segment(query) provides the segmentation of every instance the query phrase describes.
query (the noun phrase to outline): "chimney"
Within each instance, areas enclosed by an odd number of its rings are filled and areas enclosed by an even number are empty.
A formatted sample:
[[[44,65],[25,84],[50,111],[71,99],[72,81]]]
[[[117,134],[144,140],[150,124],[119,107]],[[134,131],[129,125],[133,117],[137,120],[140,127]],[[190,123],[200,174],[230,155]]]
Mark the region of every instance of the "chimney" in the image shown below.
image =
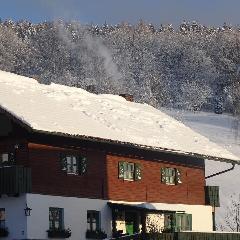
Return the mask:
[[[134,95],[128,94],[120,94],[118,95],[124,98],[128,101],[133,102],[134,101],[133,96]]]

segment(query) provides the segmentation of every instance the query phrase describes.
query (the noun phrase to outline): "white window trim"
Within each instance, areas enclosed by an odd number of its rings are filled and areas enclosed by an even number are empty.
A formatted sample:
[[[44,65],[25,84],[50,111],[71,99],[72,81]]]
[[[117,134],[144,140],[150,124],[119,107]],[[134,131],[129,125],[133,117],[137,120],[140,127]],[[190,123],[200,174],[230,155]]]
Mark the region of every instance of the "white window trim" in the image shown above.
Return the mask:
[[[135,164],[131,162],[125,162],[125,163],[127,167],[127,172],[126,170],[125,172],[126,169],[124,169],[124,177],[123,179],[126,181],[134,181],[134,176]],[[125,174],[126,172],[129,174],[127,175],[132,174],[132,178],[126,177],[125,178]],[[133,171],[131,172],[132,171],[128,171],[128,166],[132,166]]]

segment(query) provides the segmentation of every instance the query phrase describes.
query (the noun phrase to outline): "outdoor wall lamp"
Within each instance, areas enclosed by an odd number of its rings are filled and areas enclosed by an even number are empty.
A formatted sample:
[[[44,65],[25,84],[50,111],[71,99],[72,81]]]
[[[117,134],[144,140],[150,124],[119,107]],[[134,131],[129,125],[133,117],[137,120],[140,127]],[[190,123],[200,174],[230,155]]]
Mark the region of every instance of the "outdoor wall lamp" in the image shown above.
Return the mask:
[[[25,215],[26,216],[31,216],[31,211],[32,209],[27,206],[27,205],[26,203],[26,208],[24,209]]]

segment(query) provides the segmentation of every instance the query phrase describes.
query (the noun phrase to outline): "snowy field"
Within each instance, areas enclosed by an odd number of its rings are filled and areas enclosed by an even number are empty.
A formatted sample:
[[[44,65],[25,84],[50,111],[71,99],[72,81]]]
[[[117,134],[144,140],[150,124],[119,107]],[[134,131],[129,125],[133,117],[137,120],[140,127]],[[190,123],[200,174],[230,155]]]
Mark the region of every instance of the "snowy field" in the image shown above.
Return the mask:
[[[231,152],[240,157],[240,123],[237,119],[232,116],[225,114],[218,114],[203,112],[193,112],[183,111],[169,110],[165,110],[165,112],[177,119],[181,121],[194,130],[207,137],[211,140],[222,146],[223,146]],[[236,166],[234,170],[229,172],[209,179],[207,182],[208,185],[215,185],[220,186],[220,193],[221,207],[217,209],[216,221],[218,226],[225,225],[224,220],[226,212],[227,206],[231,204],[231,195],[235,193],[236,195],[240,194],[240,166]],[[224,170],[231,167],[231,164],[226,164],[219,162],[210,161],[206,161],[206,176],[219,171]]]

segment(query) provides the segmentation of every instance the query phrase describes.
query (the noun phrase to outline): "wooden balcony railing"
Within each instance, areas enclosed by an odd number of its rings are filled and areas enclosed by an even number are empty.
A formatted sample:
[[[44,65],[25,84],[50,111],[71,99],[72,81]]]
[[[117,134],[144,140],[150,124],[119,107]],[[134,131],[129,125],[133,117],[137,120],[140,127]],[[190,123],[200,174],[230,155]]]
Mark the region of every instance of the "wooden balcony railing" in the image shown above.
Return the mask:
[[[23,193],[30,193],[31,191],[32,186],[31,181],[31,170],[32,169],[21,166],[12,166],[8,167],[1,167],[0,170],[0,195],[4,194],[11,195],[15,195]]]

